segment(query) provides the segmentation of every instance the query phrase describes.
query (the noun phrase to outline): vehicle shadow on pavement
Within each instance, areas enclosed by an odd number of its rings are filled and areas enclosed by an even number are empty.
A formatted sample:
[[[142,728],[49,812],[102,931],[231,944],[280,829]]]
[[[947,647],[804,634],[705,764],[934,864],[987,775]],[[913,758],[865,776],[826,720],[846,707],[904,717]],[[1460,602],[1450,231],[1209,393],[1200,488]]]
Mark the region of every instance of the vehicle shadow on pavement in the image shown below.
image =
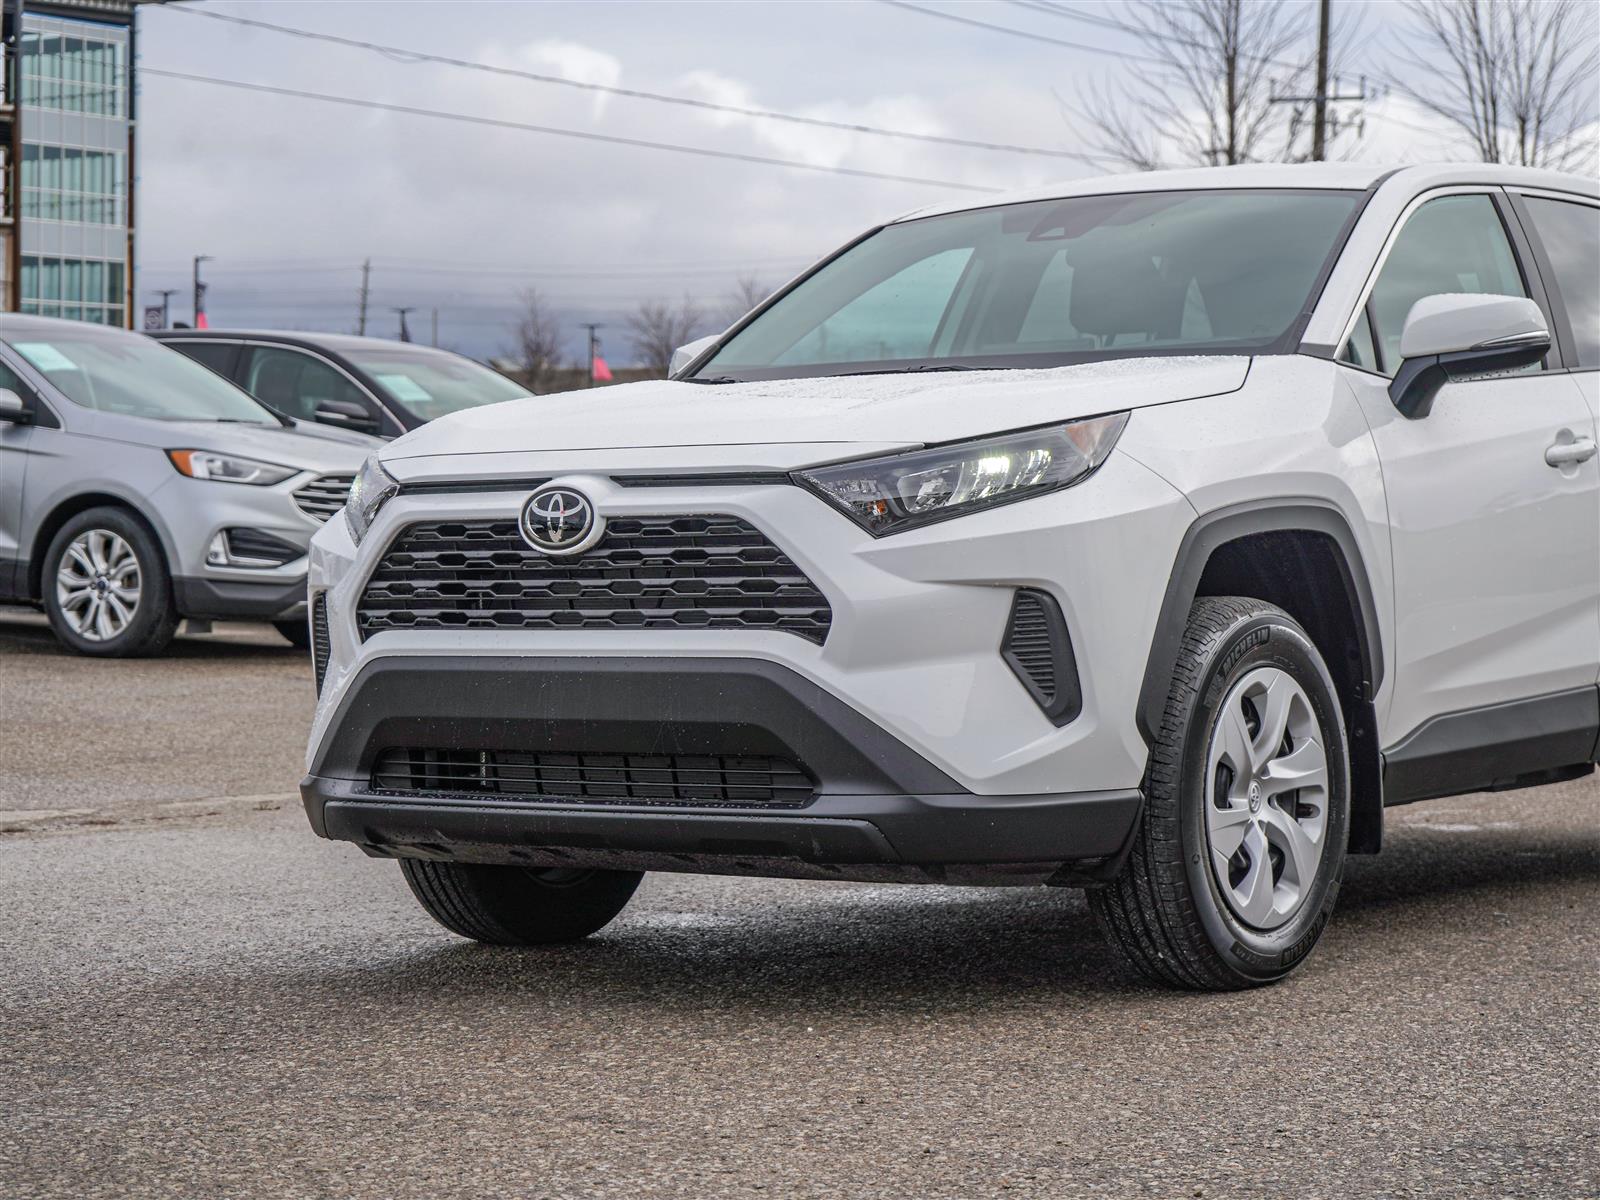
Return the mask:
[[[203,660],[308,658],[308,652],[294,647],[269,628],[262,628],[259,633],[211,635],[179,635],[158,657],[131,661],[149,662],[164,659],[191,661]],[[41,620],[14,619],[8,612],[0,621],[0,656],[56,657],[81,661],[99,661],[116,662],[126,660],[96,660],[69,650],[57,640]]]
[[[1179,994],[1145,984],[1104,947],[1081,893],[1066,891],[740,883],[728,908],[710,910],[682,884],[653,877],[633,909],[606,930],[583,943],[553,948],[502,949],[451,942],[343,980],[374,995],[477,994],[515,1005],[556,1001],[619,1011],[638,1005],[759,1012],[777,1019],[858,1007],[880,1013],[953,1013],[1109,994],[1148,999]],[[1444,920],[1460,932],[1502,933],[1509,909],[1525,924],[1530,910],[1560,907],[1573,884],[1600,883],[1600,841],[1591,833],[1520,829],[1465,836],[1416,828],[1397,831],[1382,857],[1352,859],[1330,936],[1355,949],[1376,942],[1423,946]],[[1321,955],[1283,987],[1311,986],[1320,971],[1350,969]],[[672,903],[680,894],[695,905],[687,911]]]

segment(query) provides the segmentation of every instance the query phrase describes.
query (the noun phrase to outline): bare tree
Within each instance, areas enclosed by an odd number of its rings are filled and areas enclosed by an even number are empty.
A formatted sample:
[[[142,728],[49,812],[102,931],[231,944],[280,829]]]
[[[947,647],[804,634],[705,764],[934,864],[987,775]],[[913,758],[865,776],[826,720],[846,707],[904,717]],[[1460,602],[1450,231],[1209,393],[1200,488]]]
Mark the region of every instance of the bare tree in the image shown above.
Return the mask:
[[[1207,165],[1235,164],[1288,154],[1288,142],[1269,151],[1267,146],[1285,113],[1273,104],[1272,83],[1285,78],[1284,54],[1304,35],[1300,13],[1280,0],[1132,0],[1125,9],[1126,21],[1156,65],[1138,70],[1139,82],[1110,90],[1089,86],[1080,93],[1078,116],[1089,126],[1099,152],[1143,171],[1180,163]],[[1289,62],[1290,78],[1303,69]]]
[[[559,324],[536,289],[528,288],[519,295],[521,310],[515,330],[515,351],[520,369],[530,390],[538,393],[547,390],[564,364],[561,352],[561,332]]]
[[[1566,169],[1596,165],[1595,80],[1598,71],[1596,10],[1589,0],[1406,0],[1406,7],[1419,27],[1425,45],[1403,60],[1406,67],[1389,79],[1393,86],[1427,110],[1459,127],[1484,161]]]
[[[753,275],[746,275],[738,278],[727,294],[717,312],[717,320],[725,330],[764,301],[772,294],[773,289]]]
[[[685,295],[676,306],[663,301],[645,301],[640,303],[627,320],[631,343],[639,362],[653,373],[663,377],[667,374],[673,352],[677,347],[694,339],[706,323],[705,313],[691,297]]]

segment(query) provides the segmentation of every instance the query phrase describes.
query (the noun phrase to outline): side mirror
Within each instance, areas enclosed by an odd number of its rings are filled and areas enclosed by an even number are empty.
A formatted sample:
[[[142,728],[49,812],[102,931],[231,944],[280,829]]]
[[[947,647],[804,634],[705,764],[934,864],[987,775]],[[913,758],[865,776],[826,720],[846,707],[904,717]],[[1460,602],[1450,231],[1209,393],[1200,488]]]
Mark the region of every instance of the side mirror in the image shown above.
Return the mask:
[[[0,388],[0,421],[18,424],[25,424],[31,421],[32,415],[22,397],[13,390]]]
[[[676,378],[680,372],[712,346],[723,335],[719,333],[697,339],[675,349],[670,360],[668,378]]]
[[[355,430],[362,432],[376,432],[378,425],[364,406],[354,401],[331,399],[320,402],[314,412],[314,419],[318,422]]]
[[[1550,350],[1551,336],[1538,304],[1527,298],[1474,294],[1438,294],[1422,298],[1413,305],[1403,326],[1400,347],[1401,364],[1388,391],[1399,413],[1411,420],[1427,416],[1439,389],[1450,379],[1512,370],[1540,362]]]

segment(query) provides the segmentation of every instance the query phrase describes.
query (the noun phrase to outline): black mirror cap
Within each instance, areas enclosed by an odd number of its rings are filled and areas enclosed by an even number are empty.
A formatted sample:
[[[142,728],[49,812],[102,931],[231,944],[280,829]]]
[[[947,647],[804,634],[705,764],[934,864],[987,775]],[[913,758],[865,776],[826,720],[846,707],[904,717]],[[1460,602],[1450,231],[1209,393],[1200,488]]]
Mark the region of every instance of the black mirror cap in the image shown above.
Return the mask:
[[[380,426],[362,405],[351,401],[327,400],[319,404],[313,414],[316,421],[323,423],[364,432],[375,432]]]
[[[1524,335],[1454,353],[1419,357],[1403,361],[1389,387],[1390,398],[1403,417],[1414,420],[1426,417],[1440,388],[1451,379],[1509,371],[1539,363],[1551,350],[1551,336],[1546,332],[1536,335]]]

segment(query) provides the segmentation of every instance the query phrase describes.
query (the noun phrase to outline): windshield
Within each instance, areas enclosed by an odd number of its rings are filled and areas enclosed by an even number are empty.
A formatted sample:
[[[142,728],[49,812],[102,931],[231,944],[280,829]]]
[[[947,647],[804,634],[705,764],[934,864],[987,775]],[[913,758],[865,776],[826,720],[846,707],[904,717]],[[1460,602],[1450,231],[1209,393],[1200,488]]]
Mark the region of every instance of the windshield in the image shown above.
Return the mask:
[[[246,393],[182,354],[139,335],[108,333],[89,327],[14,334],[9,345],[71,400],[84,407],[105,412],[162,420],[200,420],[227,421],[278,426],[278,419]]]
[[[529,396],[529,392],[506,377],[474,361],[449,353],[365,348],[343,352],[345,357],[372,378],[389,398],[426,421],[457,411]]]
[[[920,219],[887,226],[848,249],[797,285],[734,337],[694,374],[696,378],[740,380],[959,367],[1041,367],[1149,353],[1244,353],[1294,350],[1281,344],[1314,298],[1311,292],[1360,196],[1356,191],[1251,191],[1151,192],[1032,202]]]

